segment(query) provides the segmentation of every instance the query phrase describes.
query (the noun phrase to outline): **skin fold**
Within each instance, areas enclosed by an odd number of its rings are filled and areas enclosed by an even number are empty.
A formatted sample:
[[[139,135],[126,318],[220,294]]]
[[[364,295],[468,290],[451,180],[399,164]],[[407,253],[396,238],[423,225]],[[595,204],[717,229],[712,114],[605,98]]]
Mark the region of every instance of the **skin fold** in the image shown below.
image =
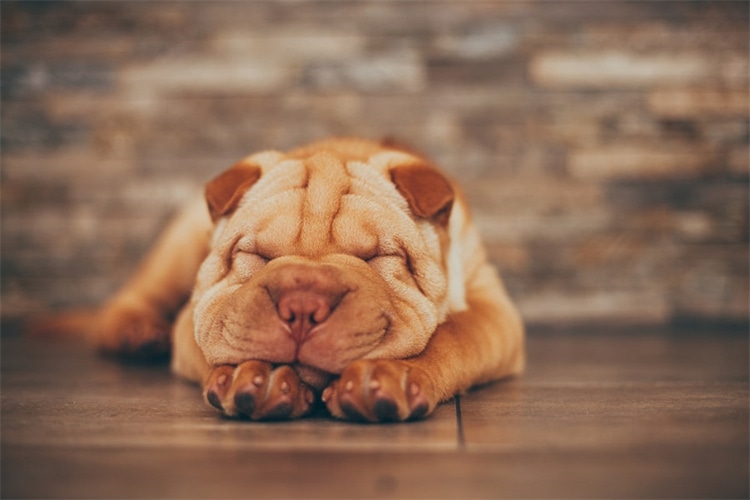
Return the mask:
[[[205,400],[223,414],[256,420],[297,418],[306,415],[321,400],[335,418],[373,422],[402,421],[426,417],[440,403],[477,384],[521,373],[525,364],[523,322],[489,262],[458,187],[425,159],[394,145],[355,139],[329,139],[288,152],[266,151],[247,157],[208,183],[203,197],[186,206],[165,231],[129,282],[97,313],[89,338],[101,351],[130,356],[171,355],[174,373],[201,384]]]

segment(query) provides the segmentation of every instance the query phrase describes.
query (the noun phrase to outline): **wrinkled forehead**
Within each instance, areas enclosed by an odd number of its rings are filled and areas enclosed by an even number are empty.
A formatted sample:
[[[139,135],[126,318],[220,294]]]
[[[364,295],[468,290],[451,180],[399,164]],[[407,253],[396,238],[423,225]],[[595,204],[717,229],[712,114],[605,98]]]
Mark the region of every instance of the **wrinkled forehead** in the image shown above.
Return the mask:
[[[345,253],[365,258],[378,252],[395,251],[413,234],[414,223],[409,214],[408,205],[390,180],[388,171],[393,166],[413,160],[409,155],[388,151],[371,157],[368,162],[348,161],[332,154],[322,153],[307,159],[286,159],[265,153],[259,162],[263,170],[260,180],[244,196],[238,209],[226,224],[221,240],[226,245],[239,243],[244,250],[272,257],[292,254],[313,256],[334,253]]]

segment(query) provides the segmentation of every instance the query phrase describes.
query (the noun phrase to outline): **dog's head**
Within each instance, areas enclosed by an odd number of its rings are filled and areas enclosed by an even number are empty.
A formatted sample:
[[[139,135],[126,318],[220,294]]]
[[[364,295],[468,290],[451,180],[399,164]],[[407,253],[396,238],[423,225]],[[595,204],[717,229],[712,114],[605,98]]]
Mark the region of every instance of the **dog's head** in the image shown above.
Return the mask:
[[[196,338],[209,364],[234,364],[251,359],[295,365],[308,382],[315,384],[316,375],[340,373],[351,361],[363,358],[403,359],[421,352],[453,303],[463,301],[460,292],[449,293],[450,223],[455,193],[447,179],[420,157],[369,142],[337,141],[316,144],[290,153],[266,152],[248,157],[207,184],[206,199],[215,227],[211,251],[200,269],[194,293]]]

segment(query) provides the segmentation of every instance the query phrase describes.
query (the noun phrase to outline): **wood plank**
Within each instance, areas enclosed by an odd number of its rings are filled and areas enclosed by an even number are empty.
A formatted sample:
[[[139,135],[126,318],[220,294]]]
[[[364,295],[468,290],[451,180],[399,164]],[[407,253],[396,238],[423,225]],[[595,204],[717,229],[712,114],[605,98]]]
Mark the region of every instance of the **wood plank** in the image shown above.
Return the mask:
[[[536,473],[547,462],[538,480],[551,486],[541,494],[557,496],[555,482],[563,479],[564,497],[746,497],[748,490],[748,389],[747,339],[742,337],[704,337],[636,336],[554,336],[530,339],[529,347],[532,364],[526,377],[503,384],[493,384],[461,397],[461,419],[464,443],[468,452],[487,454],[488,460],[521,454]]]
[[[556,332],[551,330],[540,333],[531,332],[528,338],[529,363],[527,372],[522,379],[527,383],[628,383],[733,381],[745,383],[748,379],[748,341],[745,330],[731,333],[679,330],[618,328],[601,324],[579,333],[575,330]]]
[[[318,451],[310,450],[291,452],[276,450],[169,449],[53,448],[42,450],[26,447],[19,449],[10,447],[2,454],[3,497],[80,498],[370,498],[377,497],[416,498],[747,498],[737,480],[728,481],[723,453],[709,450],[698,464],[691,455],[677,454],[670,456],[646,453],[579,452],[537,453],[520,451],[483,453],[453,452]],[[685,469],[696,471],[698,478],[685,477]]]
[[[530,370],[524,378],[485,386],[460,397],[462,432],[458,435],[453,404],[442,406],[431,420],[407,425],[370,426],[335,422],[320,416],[302,422],[258,424],[221,419],[199,400],[196,389],[173,378],[164,367],[123,366],[94,356],[74,344],[30,342],[4,337],[2,348],[2,460],[1,497],[92,498],[210,498],[227,497],[446,498],[450,497],[549,498],[746,497],[748,456],[747,340],[738,336],[614,335],[531,335],[529,340]]]
[[[4,338],[2,354],[2,445],[61,447],[132,448],[170,447],[236,449],[360,449],[414,450],[453,449],[457,447],[457,426],[453,401],[440,405],[431,419],[406,425],[373,426],[334,421],[322,409],[312,418],[291,422],[252,422],[222,418],[202,401],[198,388],[173,377],[166,366],[140,366],[126,365],[100,358],[76,344],[32,342],[16,338]]]

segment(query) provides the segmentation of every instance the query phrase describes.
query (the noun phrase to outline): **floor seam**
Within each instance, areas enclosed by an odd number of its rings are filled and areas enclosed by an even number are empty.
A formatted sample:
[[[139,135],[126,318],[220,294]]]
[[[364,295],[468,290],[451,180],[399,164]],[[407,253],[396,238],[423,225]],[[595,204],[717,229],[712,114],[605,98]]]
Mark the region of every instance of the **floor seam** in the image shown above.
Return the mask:
[[[460,395],[456,395],[454,399],[456,412],[457,428],[457,433],[458,447],[459,451],[464,451],[466,447],[464,429],[462,419],[461,404],[461,400]]]

